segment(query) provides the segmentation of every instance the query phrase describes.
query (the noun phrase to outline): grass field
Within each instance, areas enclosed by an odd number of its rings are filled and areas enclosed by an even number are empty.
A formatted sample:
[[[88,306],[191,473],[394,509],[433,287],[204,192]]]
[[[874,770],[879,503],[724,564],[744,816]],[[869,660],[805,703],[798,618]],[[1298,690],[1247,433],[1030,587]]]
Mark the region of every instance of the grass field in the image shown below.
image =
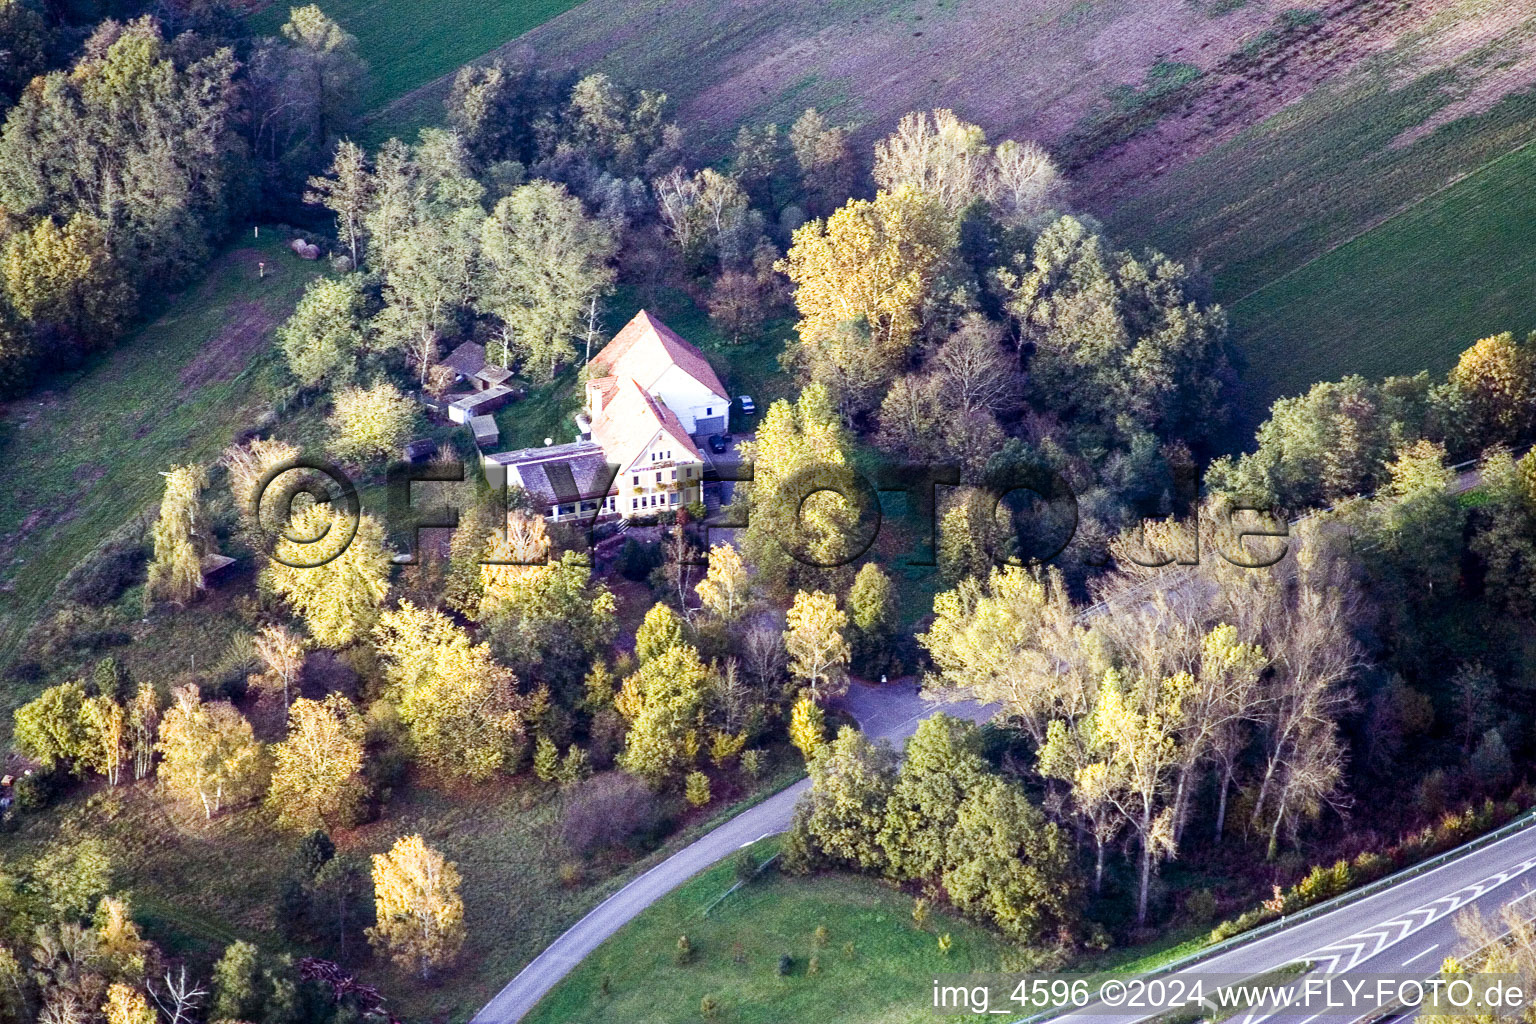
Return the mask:
[[[1274,398],[1299,392],[1314,382],[1358,372],[1373,377],[1426,369],[1441,374],[1476,339],[1509,329],[1521,334],[1536,327],[1536,196],[1528,185],[1536,174],[1536,146],[1528,146],[1498,160],[1449,189],[1237,302],[1230,309],[1236,337],[1247,363],[1243,376],[1249,412],[1262,412]]]
[[[370,65],[371,79],[365,98],[365,109],[373,110],[463,65],[575,5],[580,0],[488,0],[480,3],[426,2],[399,0],[371,3],[360,0],[324,0],[323,10],[358,38],[360,51]],[[275,34],[287,19],[290,3],[277,0],[250,17],[251,29],[262,34]]]
[[[782,876],[771,869],[703,917],[702,911],[735,882],[732,863],[713,867],[656,903],[584,961],[525,1019],[528,1024],[620,1024],[671,1024],[702,1019],[701,1004],[707,995],[719,1001],[718,1019],[736,1024],[776,1024],[787,1021],[845,1024],[878,1020],[885,1024],[944,1020],[928,1008],[934,974],[1000,970],[1007,946],[989,931],[934,912],[922,931],[913,926],[911,897],[873,880],[840,874],[799,878]],[[678,937],[686,934],[693,950],[692,962],[680,966],[675,959]],[[777,839],[758,843],[752,850],[760,861],[776,849]],[[782,955],[794,958],[788,976],[777,973]],[[948,933],[953,944],[947,955],[939,950],[938,936]],[[817,926],[826,927],[825,945],[816,944]]]
[[[248,236],[217,256],[204,280],[170,301],[164,313],[78,373],[6,408],[0,418],[0,457],[13,481],[0,495],[0,665],[9,660],[20,637],[70,568],[135,514],[158,503],[163,487],[160,472],[173,464],[210,460],[258,417],[265,406],[264,371],[276,357],[271,344],[271,329],[287,316],[316,267],[295,258],[275,232],[265,232],[259,243]],[[0,687],[0,730],[8,732],[10,712],[21,695]]]

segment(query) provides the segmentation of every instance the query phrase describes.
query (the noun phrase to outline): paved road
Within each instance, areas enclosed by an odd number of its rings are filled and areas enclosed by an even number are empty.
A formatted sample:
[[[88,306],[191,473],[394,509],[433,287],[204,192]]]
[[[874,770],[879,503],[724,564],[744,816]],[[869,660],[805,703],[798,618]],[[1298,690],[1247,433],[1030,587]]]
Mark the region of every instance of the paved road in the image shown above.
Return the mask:
[[[1438,971],[1444,958],[1462,947],[1454,920],[1472,907],[1491,919],[1503,905],[1528,893],[1536,882],[1536,826],[1532,826],[1387,888],[1371,896],[1245,944],[1164,977],[1191,983],[1198,975],[1225,974],[1256,975],[1304,960],[1315,963],[1308,976],[1347,976],[1356,984],[1373,975],[1414,975],[1427,978]],[[1360,1015],[1342,1010],[1323,1013],[1316,1002],[1302,1010],[1245,1014],[1232,1018],[1234,1024],[1256,1024],[1260,1021],[1311,1024],[1316,1020],[1339,1022]],[[1056,1018],[1055,1024],[1132,1024],[1148,1015],[1097,1007]]]
[[[524,1016],[550,990],[584,958],[648,906],[701,871],[729,856],[736,849],[789,828],[794,804],[809,783],[803,780],[736,816],[641,875],[599,905],[551,944],[474,1016],[472,1024],[511,1024]],[[993,709],[974,703],[939,703],[923,699],[912,680],[899,680],[880,688],[855,683],[840,705],[855,717],[865,734],[898,743],[913,733],[919,721],[939,710],[980,721],[990,717]]]

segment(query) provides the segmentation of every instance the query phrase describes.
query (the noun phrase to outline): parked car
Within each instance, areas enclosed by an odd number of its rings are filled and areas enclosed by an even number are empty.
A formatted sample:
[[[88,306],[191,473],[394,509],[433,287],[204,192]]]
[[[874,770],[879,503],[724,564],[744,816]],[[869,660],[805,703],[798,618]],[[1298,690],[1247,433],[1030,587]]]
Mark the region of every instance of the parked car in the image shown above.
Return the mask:
[[[728,448],[728,444],[725,438],[720,434],[715,434],[710,437],[708,442],[711,452],[718,454],[725,453]]]
[[[738,399],[740,406],[742,412],[749,415],[755,413],[755,404],[751,396],[747,395],[740,395]]]

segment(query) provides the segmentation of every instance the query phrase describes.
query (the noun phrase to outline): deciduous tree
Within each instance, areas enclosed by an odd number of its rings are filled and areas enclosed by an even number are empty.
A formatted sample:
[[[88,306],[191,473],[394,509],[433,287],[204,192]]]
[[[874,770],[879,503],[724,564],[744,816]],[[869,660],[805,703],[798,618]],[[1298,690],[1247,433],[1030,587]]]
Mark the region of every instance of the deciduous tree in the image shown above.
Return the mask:
[[[374,639],[384,664],[389,696],[399,707],[417,757],[440,772],[482,781],[498,771],[514,771],[525,749],[524,699],[517,693],[514,673],[492,660],[488,644],[474,644],[463,630],[440,612],[419,609],[404,601],[399,608],[383,614]]]
[[[372,871],[377,923],[366,932],[373,946],[403,968],[415,972],[425,979],[457,958],[465,938],[460,880],[456,865],[425,844],[420,834],[400,838],[387,853],[374,855]]]
[[[290,705],[288,736],[273,748],[274,768],[267,799],[281,825],[292,828],[307,829],[350,823],[363,792],[364,725],[362,717],[350,700],[334,692],[321,701],[298,699]]]
[[[787,624],[784,636],[785,647],[790,659],[790,671],[803,682],[813,700],[822,702],[842,694],[847,688],[847,667],[850,655],[849,646],[843,634],[849,622],[846,613],[839,609],[834,595],[819,591],[809,593],[800,591],[787,614]]]
[[[176,689],[172,706],[166,713],[160,727],[157,748],[162,758],[160,777],[170,791],[181,798],[198,798],[209,820],[228,802],[236,802],[253,795],[260,766],[260,748],[249,723],[228,701],[203,702],[195,685]]]
[[[361,513],[354,524],[345,510],[315,503],[294,514],[287,532],[277,542],[273,559],[262,572],[262,583],[285,600],[303,618],[314,641],[323,647],[342,648],[363,637],[376,621],[389,587],[391,558],[384,545],[384,530],[375,518]]]

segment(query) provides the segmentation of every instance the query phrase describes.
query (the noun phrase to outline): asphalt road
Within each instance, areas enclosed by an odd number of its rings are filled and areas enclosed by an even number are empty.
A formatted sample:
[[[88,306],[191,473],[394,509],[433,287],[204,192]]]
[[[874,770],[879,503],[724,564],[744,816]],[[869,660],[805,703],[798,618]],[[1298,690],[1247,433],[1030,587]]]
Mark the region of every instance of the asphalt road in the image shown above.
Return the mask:
[[[1445,957],[1458,951],[1463,945],[1454,925],[1457,917],[1473,908],[1492,919],[1503,905],[1530,892],[1536,878],[1536,826],[1531,826],[1360,900],[1231,949],[1185,969],[1161,976],[1181,982],[1187,991],[1201,975],[1260,975],[1301,961],[1315,964],[1306,977],[1334,976],[1338,1009],[1327,1009],[1316,999],[1303,1009],[1247,1013],[1231,1018],[1232,1024],[1340,1022],[1357,1019],[1375,1004],[1369,999],[1355,1003],[1341,981],[1367,982],[1366,993],[1374,993],[1379,976],[1414,976],[1427,978],[1438,972]],[[1053,1024],[1131,1024],[1149,1016],[1146,1012],[1118,1010],[1098,1005],[1056,1018]]]
[[[789,828],[795,802],[810,784],[803,780],[736,816],[631,881],[571,927],[520,972],[473,1018],[472,1024],[511,1024],[526,1015],[548,991],[598,946],[656,900],[741,847]],[[920,719],[939,711],[983,722],[994,710],[975,703],[939,703],[923,699],[911,680],[898,680],[881,688],[854,683],[839,705],[853,715],[866,735],[898,744],[914,732]]]

